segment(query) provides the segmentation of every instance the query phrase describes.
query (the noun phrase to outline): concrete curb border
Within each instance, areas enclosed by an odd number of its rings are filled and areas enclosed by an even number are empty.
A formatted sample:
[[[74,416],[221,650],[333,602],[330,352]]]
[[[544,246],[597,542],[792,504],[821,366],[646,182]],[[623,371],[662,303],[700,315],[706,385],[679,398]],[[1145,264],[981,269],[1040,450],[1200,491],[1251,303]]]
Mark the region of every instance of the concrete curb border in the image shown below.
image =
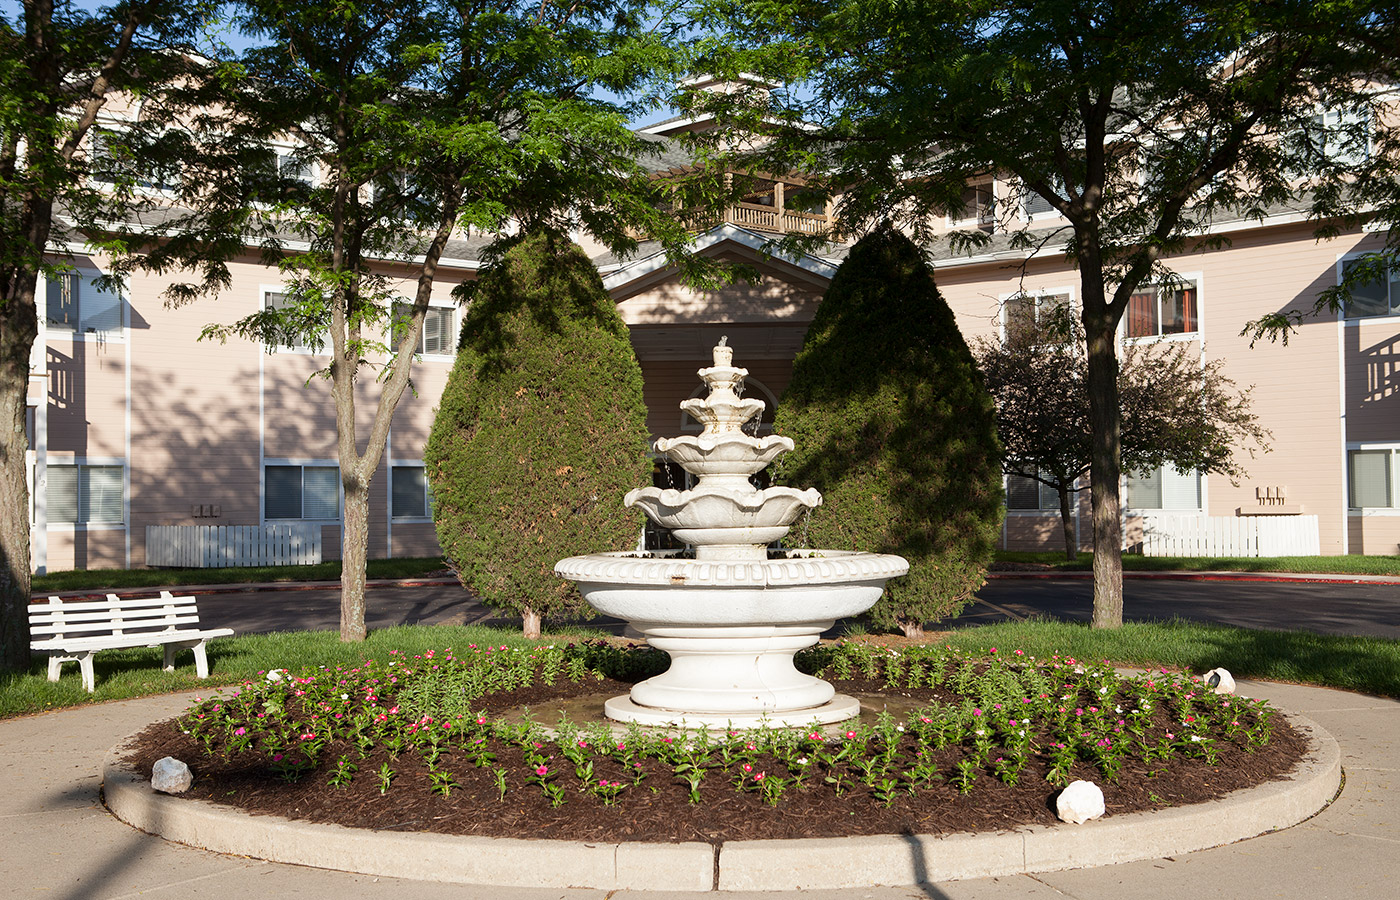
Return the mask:
[[[121,743],[109,753],[102,770],[105,804],[118,819],[138,829],[180,843],[217,852],[361,874],[469,884],[530,887],[692,891],[771,891],[905,885],[1088,867],[1175,855],[1227,844],[1297,824],[1317,813],[1337,795],[1342,775],[1340,747],[1334,738],[1309,718],[1285,712],[1287,718],[1310,742],[1302,761],[1291,777],[1234,793],[1216,802],[1096,820],[1077,826],[1032,826],[1012,832],[728,842],[716,847],[703,843],[596,843],[371,831],[245,814],[229,808],[153,792],[147,778],[119,764]]]

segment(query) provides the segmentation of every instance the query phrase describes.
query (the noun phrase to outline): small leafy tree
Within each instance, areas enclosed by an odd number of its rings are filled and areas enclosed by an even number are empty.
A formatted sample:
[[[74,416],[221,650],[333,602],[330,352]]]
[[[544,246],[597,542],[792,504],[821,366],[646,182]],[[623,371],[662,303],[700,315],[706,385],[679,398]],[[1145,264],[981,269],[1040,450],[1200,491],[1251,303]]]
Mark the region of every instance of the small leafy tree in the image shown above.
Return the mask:
[[[658,149],[626,126],[627,107],[596,94],[600,87],[615,97],[634,93],[671,60],[671,49],[646,0],[593,0],[565,5],[481,0],[363,0],[353,3],[240,0],[236,21],[258,44],[241,54],[240,65],[257,77],[257,89],[239,96],[241,117],[296,141],[288,169],[318,173],[310,185],[285,176],[269,156],[259,178],[278,227],[256,243],[279,260],[287,304],[205,329],[209,338],[240,336],[275,346],[298,340],[326,351],[323,375],[336,416],[337,453],[344,496],[341,637],[348,642],[365,638],[365,577],[370,521],[370,486],[384,453],[394,413],[407,390],[443,254],[466,227],[493,236],[482,257],[494,260],[508,234],[535,224],[581,230],[620,254],[634,250],[641,232],[676,250],[685,232],[653,203],[653,185],[641,160]]]
[[[539,637],[541,618],[580,612],[584,606],[574,586],[552,574],[555,562],[565,556],[625,548],[635,541],[641,522],[622,502],[624,492],[648,481],[650,473],[641,373],[623,322],[583,250],[549,231],[530,232],[505,253],[501,266],[482,277],[463,326],[462,343],[425,451],[439,542],[464,585],[492,607],[522,615],[526,637]]]
[[[793,439],[797,449],[778,461],[778,474],[786,483],[819,488],[825,499],[811,516],[807,535],[813,546],[894,553],[910,560],[910,574],[891,583],[871,614],[878,626],[899,628],[910,637],[920,636],[924,622],[957,613],[983,583],[1002,518],[1001,458],[992,403],[954,319],[916,245],[885,224],[859,241],[834,277],[795,360],[793,379],[776,414],[774,430]]]
[[[1022,322],[1000,342],[981,339],[972,348],[996,405],[998,430],[1007,455],[1002,465],[1007,473],[1032,479],[1057,491],[1066,556],[1070,561],[1078,557],[1070,496],[1082,488],[1081,479],[1090,473],[1093,451],[1090,428],[1087,364],[1082,328],[1062,305]],[[1224,360],[1202,361],[1192,349],[1180,343],[1133,343],[1124,350],[1118,374],[1121,422],[1121,453],[1125,471],[1144,471],[1170,463],[1179,469],[1222,474],[1235,483],[1246,474],[1236,450],[1242,447],[1267,451],[1270,433],[1250,410],[1249,391],[1236,392],[1234,382],[1223,374]]]

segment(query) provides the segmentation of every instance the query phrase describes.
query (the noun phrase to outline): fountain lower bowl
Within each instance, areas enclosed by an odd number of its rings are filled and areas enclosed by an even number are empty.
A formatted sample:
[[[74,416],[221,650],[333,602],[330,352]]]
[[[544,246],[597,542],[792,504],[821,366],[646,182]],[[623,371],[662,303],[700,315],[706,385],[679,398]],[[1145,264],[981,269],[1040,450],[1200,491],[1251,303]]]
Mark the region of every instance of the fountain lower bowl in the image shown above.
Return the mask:
[[[858,714],[858,702],[836,694],[832,685],[797,670],[792,661],[797,652],[816,643],[837,619],[862,613],[880,599],[886,580],[906,573],[909,564],[899,556],[855,552],[805,550],[789,552],[787,558],[760,560],[687,559],[671,553],[609,553],[564,559],[555,566],[556,573],[575,582],[587,602],[602,613],[624,619],[672,658],[668,671],[635,685],[629,695],[610,699],[604,708],[609,718],[646,725],[744,727],[763,724],[800,727],[842,721]]]
[[[735,561],[678,558],[674,553],[615,552],[567,558],[555,565],[557,575],[576,582],[586,601],[601,613],[630,621],[666,625],[784,625],[827,622],[862,613],[879,599],[887,580],[907,573],[909,563],[895,555],[845,551],[799,550],[782,559]]]

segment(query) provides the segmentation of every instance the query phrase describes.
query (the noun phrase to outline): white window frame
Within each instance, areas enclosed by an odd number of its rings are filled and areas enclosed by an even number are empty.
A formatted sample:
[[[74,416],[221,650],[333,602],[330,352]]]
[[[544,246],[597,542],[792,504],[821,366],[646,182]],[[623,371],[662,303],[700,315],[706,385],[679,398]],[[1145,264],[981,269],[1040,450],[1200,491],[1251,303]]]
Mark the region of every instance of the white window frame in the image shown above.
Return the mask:
[[[425,350],[427,335],[426,318],[416,351],[417,356],[426,361],[452,361],[456,354],[457,338],[460,322],[457,313],[459,307],[454,304],[429,302],[428,314],[445,312],[448,320],[446,334],[447,352],[430,353]],[[397,347],[394,335],[393,322],[397,320],[397,310],[401,308],[411,310],[414,301],[405,298],[395,299],[391,306],[390,327],[387,336],[391,351]]]
[[[1400,516],[1400,443],[1347,442],[1346,446],[1345,461],[1345,499],[1347,514],[1351,517],[1391,517]],[[1370,452],[1387,452],[1389,457],[1387,468],[1389,497],[1390,505],[1375,507],[1357,507],[1352,505],[1353,485],[1352,454],[1359,451]]]
[[[1350,109],[1331,106],[1324,101],[1315,104],[1309,115],[1310,128],[1315,130],[1315,135],[1303,129],[1304,137],[1311,141],[1316,136],[1321,142],[1320,155],[1327,160],[1338,159],[1343,165],[1358,165],[1370,159],[1375,154],[1375,130],[1374,126],[1375,112],[1369,105],[1363,109],[1354,107]],[[1343,129],[1364,121],[1366,136],[1364,147],[1347,147],[1331,146],[1329,138]],[[1288,139],[1297,140],[1298,130],[1288,134]],[[1358,150],[1362,153],[1358,159],[1353,153]],[[1300,173],[1305,176],[1312,173]]]
[[[1033,223],[1063,218],[1062,212],[1052,206],[1048,209],[1036,212],[1030,210],[1030,204],[1035,201],[1045,203],[1049,202],[1022,181],[1019,186],[1021,195],[1019,205],[1019,210],[1022,217],[1027,223]],[[1051,187],[1063,194],[1066,190],[1057,177]]]
[[[1010,303],[1021,297],[1030,297],[1036,300],[1035,316],[1039,323],[1042,311],[1048,307],[1043,301],[1056,298],[1064,298],[1065,304],[1073,314],[1078,308],[1073,287],[1057,287],[1031,290],[1020,290],[1003,294],[998,297],[999,311],[999,339],[1004,345],[1008,336],[1007,326]]]
[[[133,123],[109,119],[104,119],[94,123],[87,134],[88,150],[89,181],[95,186],[100,188],[116,184],[115,180],[101,177],[95,171],[101,150],[99,143],[104,135],[112,135],[119,138]],[[132,188],[135,192],[143,196],[173,198],[178,195],[180,174],[176,174],[172,184],[160,184],[144,183],[138,179],[133,183]]]
[[[65,532],[91,531],[119,531],[127,529],[130,519],[129,496],[129,470],[126,459],[111,457],[63,457],[51,456],[46,466],[48,475],[43,500],[46,512],[47,530]],[[79,469],[76,486],[79,493],[74,498],[75,508],[80,512],[82,505],[82,471],[97,468],[120,470],[121,507],[121,522],[55,521],[53,517],[53,505],[48,494],[53,490],[56,469]]]
[[[300,344],[290,347],[282,344],[270,345],[264,345],[265,349],[274,354],[282,354],[308,356],[323,356],[332,352],[328,333],[321,349],[316,349],[307,344]],[[263,310],[268,308],[270,297],[275,296],[286,297],[286,289],[284,285],[271,285],[265,284],[260,286],[260,296]]]
[[[395,523],[430,523],[434,521],[432,512],[433,508],[432,488],[426,474],[426,465],[420,461],[404,460],[393,460],[389,465],[388,494],[389,509],[391,521]],[[395,472],[399,469],[416,469],[421,471],[423,475],[425,515],[400,515],[394,512],[395,500]]]
[[[961,229],[969,227],[994,232],[998,230],[997,225],[998,208],[1002,200],[997,189],[998,181],[994,176],[985,177],[969,179],[966,184],[964,190],[987,187],[991,202],[990,208],[985,215],[974,206],[974,215],[964,217],[965,206],[955,211],[950,211],[947,216],[948,227]]]
[[[262,523],[275,522],[308,522],[326,524],[338,524],[343,520],[344,508],[344,492],[338,461],[319,459],[285,459],[263,458],[260,473],[260,486],[261,490],[260,515]],[[271,517],[267,515],[268,501],[267,470],[272,467],[296,467],[302,469],[301,492],[301,504],[303,516],[298,517]],[[335,518],[305,518],[305,472],[306,468],[333,469],[337,473],[335,478],[337,511]]]
[[[1007,516],[1040,516],[1053,515],[1058,518],[1060,511],[1058,491],[1039,481],[1011,473],[1004,473],[1003,485],[1007,501],[1006,510]],[[1022,478],[1032,481],[1037,489],[1037,507],[1033,509],[1025,507],[1014,508],[1009,505],[1011,478]],[[1071,491],[1071,510],[1077,505],[1077,496]]]
[[[98,268],[85,262],[70,265],[69,271],[58,274],[60,278],[71,278],[73,287],[77,289],[78,319],[77,326],[71,329],[48,320],[48,308],[49,292],[57,282],[50,276],[44,277],[42,286],[44,310],[41,314],[45,321],[45,335],[48,340],[60,339],[107,343],[112,342],[121,343],[127,340],[128,318],[127,290],[125,282],[119,291],[106,293],[115,297],[118,322],[116,329],[106,330],[83,330],[85,319],[83,308],[83,296],[99,290],[92,282],[102,274]]]
[[[1400,267],[1389,270],[1389,276],[1386,280],[1387,290],[1387,299],[1390,312],[1382,314],[1349,315],[1345,305],[1338,315],[1347,323],[1384,320],[1400,318]],[[1367,251],[1358,251],[1339,255],[1336,264],[1336,279],[1339,285],[1342,281],[1348,264],[1373,254]]]
[[[1123,343],[1170,341],[1203,341],[1205,326],[1205,290],[1203,274],[1199,272],[1178,273],[1175,281],[1166,283],[1154,282],[1141,284],[1136,293],[1151,289],[1156,290],[1156,319],[1158,332],[1154,335],[1128,336],[1129,318],[1127,308],[1120,320],[1119,332]],[[1162,298],[1165,291],[1170,290],[1174,291],[1192,287],[1195,289],[1195,330],[1166,334],[1162,333]]]
[[[1208,508],[1207,475],[1195,470],[1184,471],[1176,469],[1177,474],[1188,475],[1194,472],[1196,479],[1197,506],[1191,507],[1137,507],[1128,505],[1128,480],[1132,473],[1125,472],[1120,482],[1120,494],[1125,515],[1135,516],[1142,515],[1204,515]],[[1175,467],[1170,462],[1158,468],[1159,472]]]

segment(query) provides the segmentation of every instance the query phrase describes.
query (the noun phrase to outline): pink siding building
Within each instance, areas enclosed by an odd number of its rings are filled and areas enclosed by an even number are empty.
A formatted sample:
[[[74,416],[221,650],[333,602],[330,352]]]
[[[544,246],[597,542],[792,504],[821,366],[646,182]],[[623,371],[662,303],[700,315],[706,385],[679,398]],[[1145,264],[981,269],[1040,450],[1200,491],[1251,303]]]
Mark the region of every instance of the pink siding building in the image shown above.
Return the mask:
[[[234,266],[234,286],[214,301],[167,309],[157,278],[134,278],[121,299],[90,284],[103,260],[78,256],[76,274],[49,284],[31,380],[31,466],[34,489],[34,565],[37,570],[147,565],[147,526],[296,522],[320,528],[327,557],[338,557],[340,510],[333,410],[327,385],[312,375],[325,361],[311,347],[268,350],[254,343],[199,341],[200,330],[211,322],[231,322],[278,298],[278,274],[250,258]],[[1310,307],[1319,290],[1335,284],[1348,257],[1380,246],[1379,236],[1358,231],[1321,243],[1300,215],[1283,211],[1263,223],[1228,223],[1232,246],[1170,261],[1185,286],[1142,293],[1125,324],[1123,340],[1183,341],[1209,359],[1225,359],[1227,376],[1253,390],[1253,407],[1274,436],[1272,453],[1244,460],[1250,476],[1238,486],[1219,476],[1175,472],[1139,473],[1124,485],[1130,547],[1156,533],[1227,518],[1311,521],[1318,552],[1396,554],[1400,549],[1400,279],[1375,286],[1345,314],[1310,318],[1288,344],[1250,344],[1240,329],[1265,312]],[[701,387],[694,375],[722,334],[751,373],[749,386],[772,405],[780,402],[807,327],[842,254],[777,258],[760,253],[766,235],[789,226],[779,187],[736,208],[730,222],[699,236],[701,252],[754,265],[762,279],[708,294],[687,288],[657,254],[620,262],[598,254],[599,269],[627,324],[645,376],[649,426],[659,436],[699,430],[677,407]],[[405,395],[394,420],[385,462],[374,478],[370,553],[377,558],[437,554],[421,459],[436,404],[450,368],[460,317],[450,289],[477,269],[474,242],[462,241],[445,258],[429,330],[413,375],[417,395]],[[1008,309],[1030,294],[1076,302],[1078,276],[1056,252],[1028,258],[994,234],[989,249],[969,257],[929,247],[939,284],[967,338],[999,335]],[[1060,539],[1057,508],[1032,487],[1012,481],[1002,544],[1011,549],[1055,549]],[[977,193],[970,216],[947,227],[998,227],[976,218]],[[1087,499],[1081,495],[1082,544],[1089,540]],[[377,387],[371,378],[361,387],[370,402]],[[1001,187],[991,182],[981,189],[991,198]]]

